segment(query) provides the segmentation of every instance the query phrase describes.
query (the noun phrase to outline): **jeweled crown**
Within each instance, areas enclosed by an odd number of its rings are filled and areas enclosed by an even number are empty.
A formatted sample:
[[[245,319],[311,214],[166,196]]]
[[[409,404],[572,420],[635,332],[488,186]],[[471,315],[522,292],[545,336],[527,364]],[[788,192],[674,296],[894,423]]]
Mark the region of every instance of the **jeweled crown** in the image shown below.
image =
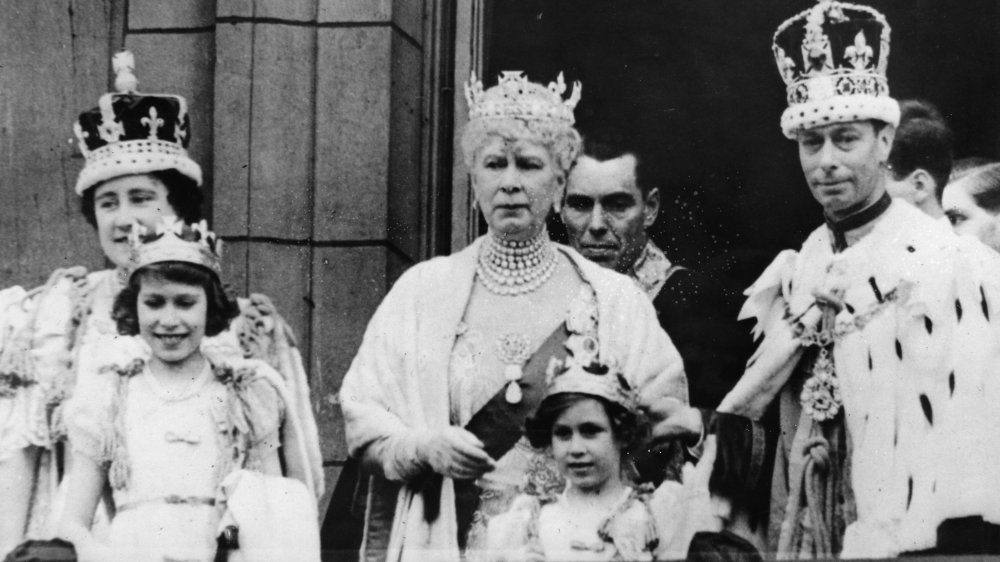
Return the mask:
[[[545,86],[529,81],[522,71],[503,71],[496,86],[484,90],[482,81],[478,80],[474,71],[465,87],[465,93],[469,108],[469,121],[480,119],[501,119],[510,118],[528,121],[550,121],[571,126],[575,123],[574,110],[580,99],[582,86],[579,81],[575,82],[568,98],[562,98],[567,88],[562,72],[558,75],[557,80]]]
[[[208,229],[206,221],[192,224],[187,224],[175,217],[167,217],[161,221],[151,233],[139,224],[134,224],[129,236],[131,248],[129,276],[143,267],[162,262],[184,262],[204,267],[221,276],[221,250],[222,242]]]
[[[112,62],[116,75],[115,92],[103,94],[99,99],[97,107],[81,113],[74,127],[74,132],[86,163],[78,178],[75,190],[78,195],[101,182],[118,176],[176,169],[201,185],[202,176],[200,166],[188,157],[187,148],[190,141],[190,122],[186,100],[182,96],[167,94],[146,94],[137,92],[138,81],[134,73],[135,64],[132,52],[124,51],[114,55]]]
[[[890,98],[886,72],[890,47],[890,26],[882,14],[870,7],[831,0],[820,0],[817,4],[781,24],[774,35],[772,48],[779,71],[786,85],[788,108],[782,117],[782,127],[787,137],[793,137],[795,131],[837,122],[877,119],[896,125],[899,118],[898,104]]]
[[[569,353],[563,360],[551,358],[546,373],[547,392],[546,398],[557,394],[576,393],[599,397],[621,406],[629,411],[634,412],[638,410],[637,396],[622,373],[615,365],[598,360],[598,341],[592,336],[573,334],[568,339],[565,345]]]

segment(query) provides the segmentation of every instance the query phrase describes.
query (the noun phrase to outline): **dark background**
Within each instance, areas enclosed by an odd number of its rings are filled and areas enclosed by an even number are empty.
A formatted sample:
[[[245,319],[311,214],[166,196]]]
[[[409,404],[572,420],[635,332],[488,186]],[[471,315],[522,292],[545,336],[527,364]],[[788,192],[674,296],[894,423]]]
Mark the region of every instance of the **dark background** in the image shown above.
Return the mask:
[[[648,154],[662,163],[662,211],[652,236],[674,261],[712,271],[737,289],[747,286],[780,249],[798,246],[823,218],[807,189],[798,162],[796,144],[783,136],[778,123],[785,106],[785,88],[774,63],[770,42],[778,24],[813,5],[810,1],[770,0],[668,0],[615,2],[610,0],[504,0],[491,3],[486,37],[486,86],[503,70],[524,70],[532,80],[547,83],[563,70],[567,81],[581,80],[584,93],[576,111],[578,129],[632,136]],[[1000,3],[995,1],[883,0],[866,3],[884,13],[892,28],[888,77],[893,98],[923,98],[939,106],[956,132],[956,156],[1000,156],[1000,112],[998,108]]]

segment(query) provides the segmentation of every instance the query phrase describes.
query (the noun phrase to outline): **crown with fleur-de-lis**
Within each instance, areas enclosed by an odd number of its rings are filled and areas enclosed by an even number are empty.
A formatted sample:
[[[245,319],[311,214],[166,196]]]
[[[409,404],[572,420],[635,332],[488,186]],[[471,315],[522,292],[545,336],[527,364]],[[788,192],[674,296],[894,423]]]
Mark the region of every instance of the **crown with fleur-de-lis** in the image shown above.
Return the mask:
[[[551,359],[546,371],[546,397],[558,394],[575,393],[603,398],[632,412],[638,411],[638,401],[636,393],[622,373],[612,362],[599,360],[598,341],[590,335],[571,334],[565,343],[568,353],[564,359]]]
[[[890,44],[890,27],[882,13],[866,6],[829,0],[819,0],[817,4],[781,24],[774,35],[772,47],[779,71],[786,85],[788,107],[782,116],[781,123],[784,134],[793,139],[797,131],[834,123],[874,119],[897,125],[899,120],[898,103],[890,97],[886,74]]]
[[[101,182],[121,176],[174,169],[201,185],[202,177],[201,167],[188,156],[187,150],[190,140],[190,123],[186,99],[179,95],[138,93],[134,58],[131,52],[123,51],[114,55],[112,62],[116,76],[115,91],[101,96],[97,107],[81,113],[74,127],[75,135],[86,162],[78,177],[75,190],[78,195]]]
[[[134,224],[129,235],[129,242],[131,246],[129,270],[129,276],[139,269],[153,264],[165,262],[183,262],[203,267],[221,276],[221,259],[222,241],[209,229],[205,220],[188,225],[176,217],[170,216],[162,219],[151,232],[138,223]]]
[[[499,78],[498,84],[484,91],[482,80],[478,80],[474,71],[465,87],[465,93],[469,108],[469,118],[471,122],[480,119],[516,119],[524,121],[547,121],[571,127],[575,122],[574,110],[580,99],[582,87],[579,81],[574,82],[569,98],[562,97],[568,88],[561,72],[556,81],[545,86],[529,81],[522,71],[503,71]]]

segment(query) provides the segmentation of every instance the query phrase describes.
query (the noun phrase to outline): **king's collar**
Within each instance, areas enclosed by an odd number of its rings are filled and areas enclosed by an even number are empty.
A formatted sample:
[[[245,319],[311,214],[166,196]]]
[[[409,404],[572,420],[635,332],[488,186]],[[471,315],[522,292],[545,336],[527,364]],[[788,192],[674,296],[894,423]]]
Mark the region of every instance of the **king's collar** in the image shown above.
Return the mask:
[[[835,251],[842,251],[864,236],[871,228],[876,220],[882,216],[889,207],[892,201],[888,193],[883,193],[882,197],[872,204],[842,219],[837,220],[824,216],[827,226],[832,234]]]

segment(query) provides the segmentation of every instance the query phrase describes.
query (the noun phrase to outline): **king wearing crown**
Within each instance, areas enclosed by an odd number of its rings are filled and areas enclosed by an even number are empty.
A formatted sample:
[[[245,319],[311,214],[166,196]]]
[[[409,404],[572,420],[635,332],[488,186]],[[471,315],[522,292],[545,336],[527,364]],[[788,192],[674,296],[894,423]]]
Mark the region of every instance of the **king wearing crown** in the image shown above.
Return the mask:
[[[759,418],[776,401],[785,438],[779,445],[775,465],[768,542],[781,558],[888,557],[910,552],[995,554],[1000,534],[1000,475],[994,467],[1000,456],[999,411],[995,405],[1000,397],[1000,259],[985,247],[957,238],[946,227],[905,203],[893,202],[886,193],[884,169],[900,113],[886,80],[890,38],[886,19],[870,7],[824,0],[779,26],[773,46],[778,69],[787,86],[788,107],[781,119],[783,134],[796,141],[807,186],[824,211],[825,223],[812,233],[799,251],[783,250],[748,291],[741,318],[755,318],[759,346],[737,385],[724,399],[718,410]]]

